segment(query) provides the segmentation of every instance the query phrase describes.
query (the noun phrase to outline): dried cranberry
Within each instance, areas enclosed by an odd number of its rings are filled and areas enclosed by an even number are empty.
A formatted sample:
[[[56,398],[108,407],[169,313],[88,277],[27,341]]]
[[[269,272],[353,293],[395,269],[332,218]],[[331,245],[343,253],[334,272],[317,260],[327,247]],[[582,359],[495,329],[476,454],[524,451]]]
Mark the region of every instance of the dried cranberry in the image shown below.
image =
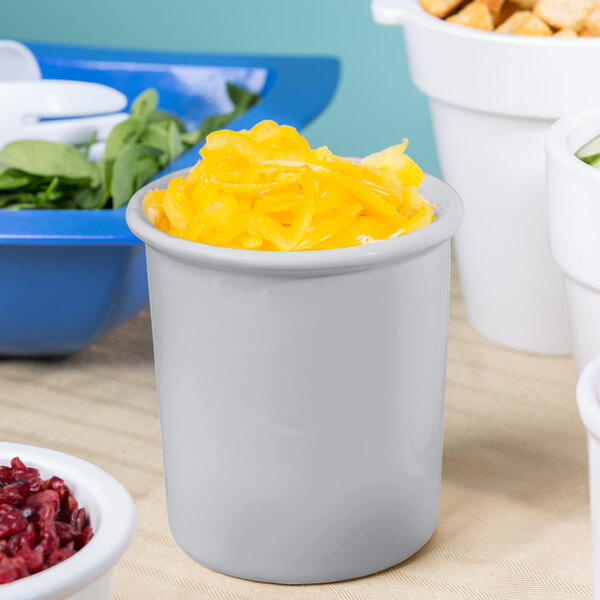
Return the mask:
[[[54,476],[48,480],[48,489],[53,490],[58,493],[59,497],[61,500],[65,495],[69,493],[68,487],[65,485],[63,480],[58,477]]]
[[[78,532],[74,531],[70,524],[62,522],[55,521],[56,530],[59,537],[61,543],[68,543],[74,540],[78,536]]]
[[[11,560],[8,557],[4,556],[0,558],[0,584],[7,583],[14,581],[18,578],[18,571]]]
[[[26,499],[25,504],[26,507],[30,507],[38,511],[43,507],[48,506],[52,507],[52,518],[58,513],[60,502],[59,494],[53,490],[45,490],[33,494]]]
[[[74,512],[78,510],[78,504],[74,497],[69,495],[67,503],[68,508],[67,513],[67,518],[70,522],[72,516]]]
[[[14,534],[9,538],[8,537],[8,542],[6,550],[6,554],[10,556],[15,556],[19,552],[21,545],[21,540],[22,532]]]
[[[81,538],[81,547],[85,546],[92,539],[94,534],[91,526],[87,526],[83,531]]]
[[[84,508],[80,508],[72,513],[71,518],[71,526],[76,532],[81,533],[86,525],[87,517],[86,512]]]
[[[34,493],[38,492],[42,490],[44,482],[39,476],[37,469],[28,469],[24,470],[13,471],[13,480],[15,481],[19,480],[27,482],[29,486],[30,493]]]
[[[14,506],[20,507],[29,494],[30,486],[29,482],[20,480],[5,485],[5,486],[0,489],[0,504],[10,504]]]
[[[44,568],[44,557],[43,550],[41,546],[34,547],[36,548],[25,547],[20,550],[18,556],[22,559],[30,574],[36,573]]]
[[[48,568],[55,565],[74,555],[75,551],[71,549],[65,547],[57,550],[52,553],[48,558],[47,562]]]
[[[24,548],[24,547],[33,548],[36,542],[37,538],[37,532],[34,523],[30,522],[25,530],[21,533],[21,547]]]
[[[0,504],[0,538],[5,538],[15,533],[18,533],[24,530],[27,526],[27,520],[24,518],[19,510],[8,504]]]
[[[25,465],[18,457],[14,457],[11,461],[11,467],[13,470],[20,469],[24,469],[28,468]]]
[[[39,515],[38,527],[39,533],[39,538],[44,549],[44,556],[47,557],[53,552],[59,548],[60,541],[56,529],[54,518],[54,509],[49,503],[42,506]]]
[[[11,467],[5,466],[0,466],[0,485],[3,486],[13,482],[12,471]]]
[[[19,556],[16,556],[9,559],[12,563],[16,570],[17,574],[17,579],[19,579],[31,575],[27,567],[23,558]]]

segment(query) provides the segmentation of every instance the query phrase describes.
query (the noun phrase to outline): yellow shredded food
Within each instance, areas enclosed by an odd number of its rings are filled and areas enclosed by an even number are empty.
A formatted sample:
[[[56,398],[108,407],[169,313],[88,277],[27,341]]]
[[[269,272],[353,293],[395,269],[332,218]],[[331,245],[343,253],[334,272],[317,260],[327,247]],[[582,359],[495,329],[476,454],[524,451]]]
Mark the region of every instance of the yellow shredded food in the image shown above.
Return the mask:
[[[210,134],[200,153],[202,157],[185,178],[175,176],[166,189],[147,192],[143,204],[145,215],[159,230],[184,239],[212,245],[243,249],[288,251],[330,249],[360,245],[399,236],[422,228],[434,219],[434,208],[417,190],[425,176],[417,164],[405,154],[407,141],[366,157],[359,164],[333,155],[326,146],[311,150],[309,144],[294,128],[264,120],[248,131],[221,130]]]

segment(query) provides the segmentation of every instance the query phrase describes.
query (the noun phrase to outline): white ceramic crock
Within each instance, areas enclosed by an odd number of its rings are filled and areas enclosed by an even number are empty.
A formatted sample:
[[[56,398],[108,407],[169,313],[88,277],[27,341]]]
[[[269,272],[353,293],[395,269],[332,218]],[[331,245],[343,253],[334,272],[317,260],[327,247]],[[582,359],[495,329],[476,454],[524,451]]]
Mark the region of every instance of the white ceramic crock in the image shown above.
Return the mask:
[[[17,455],[28,467],[38,468],[42,477],[47,478],[55,475],[63,479],[81,507],[86,507],[95,536],[84,548],[65,561],[46,570],[11,583],[0,585],[0,600],[113,600],[113,568],[131,542],[135,529],[135,511],[132,499],[121,484],[103,470],[92,464],[76,457],[48,449],[0,441],[0,464],[9,464],[11,459]]]
[[[421,190],[436,206],[436,221],[422,229],[399,238],[360,247],[324,251],[276,252],[227,249],[181,240],[157,230],[144,216],[141,204],[146,190],[168,186],[165,177],[137,192],[127,209],[127,223],[146,246],[169,522],[176,541],[191,556],[210,568],[243,578],[280,583],[309,583],[348,579],[375,572],[402,561],[421,547],[431,535],[438,520],[449,294],[450,239],[462,220],[462,204],[454,191],[439,180],[428,175]]]
[[[544,156],[545,135],[552,122],[564,114],[600,102],[600,78],[588,75],[597,72],[600,61],[600,39],[566,39],[496,34],[449,23],[427,14],[415,0],[372,0],[372,10],[375,21],[384,25],[402,25],[411,73],[415,85],[429,97],[439,158],[444,179],[458,191],[465,204],[465,221],[455,238],[456,257],[469,321],[476,330],[494,342],[519,350],[550,354],[570,354],[570,344],[568,322],[559,273],[548,252],[545,213]]]
[[[589,470],[591,521],[593,553],[594,591],[594,600],[600,600],[600,355],[583,370],[579,378],[577,388],[577,399],[580,415],[587,431]]]
[[[574,155],[582,146],[600,133],[600,106],[559,119],[549,130],[547,141],[547,174],[548,224],[551,252],[562,273],[573,338],[573,357],[578,374],[593,359],[600,354],[600,170],[590,167]]]

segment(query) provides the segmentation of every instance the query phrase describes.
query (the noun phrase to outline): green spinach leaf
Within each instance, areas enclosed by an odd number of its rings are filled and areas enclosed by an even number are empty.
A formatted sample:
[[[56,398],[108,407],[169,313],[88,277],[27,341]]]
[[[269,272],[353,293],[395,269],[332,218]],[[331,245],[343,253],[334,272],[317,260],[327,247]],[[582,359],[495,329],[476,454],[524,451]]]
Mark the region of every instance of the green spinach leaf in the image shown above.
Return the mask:
[[[147,145],[138,145],[129,148],[118,157],[115,162],[111,186],[111,193],[113,200],[113,207],[118,208],[126,204],[137,189],[159,172],[161,166],[159,158],[163,153],[161,149]]]
[[[133,101],[130,112],[130,117],[144,120],[148,120],[156,110],[158,103],[158,94],[154,88],[149,88],[137,96],[135,100]]]
[[[37,140],[23,140],[10,143],[0,151],[0,162],[10,168],[19,170],[31,175],[37,175],[51,177],[57,176],[88,184],[94,187],[100,184],[100,171],[98,167],[84,156],[76,147],[69,145]]]

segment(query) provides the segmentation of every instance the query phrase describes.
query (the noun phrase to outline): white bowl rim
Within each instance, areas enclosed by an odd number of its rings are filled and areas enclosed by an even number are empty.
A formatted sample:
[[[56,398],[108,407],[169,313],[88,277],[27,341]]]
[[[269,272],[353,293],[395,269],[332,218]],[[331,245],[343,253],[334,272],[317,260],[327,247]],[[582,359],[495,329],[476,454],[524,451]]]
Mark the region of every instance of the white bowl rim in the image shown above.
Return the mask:
[[[501,46],[556,46],[562,48],[570,48],[576,46],[586,50],[600,45],[600,37],[555,38],[554,36],[537,36],[497,33],[493,31],[486,31],[449,22],[444,19],[434,16],[423,9],[417,0],[395,0],[393,4],[399,7],[403,12],[407,21],[411,20],[431,29],[440,31],[448,35]]]
[[[433,222],[418,230],[396,238],[359,246],[328,250],[279,252],[238,249],[207,245],[178,238],[157,229],[144,215],[141,201],[147,192],[154,189],[166,189],[169,180],[178,176],[184,176],[189,172],[189,168],[171,173],[145,186],[136,192],[130,201],[127,210],[127,223],[134,234],[150,246],[162,252],[183,260],[227,269],[251,271],[263,271],[282,274],[358,270],[393,261],[402,260],[408,257],[428,250],[450,239],[462,222],[463,208],[459,195],[447,184],[434,176],[427,174],[420,190],[430,202],[438,205],[435,211],[436,218]],[[436,190],[441,198],[429,198],[423,189],[430,187]]]
[[[0,459],[5,465],[16,455],[28,466],[38,466],[66,480],[77,482],[78,487],[83,488],[94,497],[99,507],[101,522],[91,541],[71,558],[46,570],[11,583],[0,585],[0,600],[58,600],[82,588],[99,578],[114,566],[131,542],[135,529],[136,517],[133,501],[123,486],[113,477],[95,465],[77,457],[50,449],[9,442],[0,442]]]
[[[600,187],[600,169],[597,169],[585,163],[575,155],[578,149],[573,150],[568,143],[568,137],[574,129],[584,124],[589,121],[594,121],[600,126],[600,106],[596,104],[593,107],[571,113],[560,118],[549,128],[547,135],[546,146],[548,154],[555,160],[570,169],[574,169],[579,176],[595,179]],[[597,134],[591,133],[589,141]]]
[[[600,441],[600,356],[598,356],[584,368],[578,380],[576,393],[578,406],[581,418],[588,432]]]

